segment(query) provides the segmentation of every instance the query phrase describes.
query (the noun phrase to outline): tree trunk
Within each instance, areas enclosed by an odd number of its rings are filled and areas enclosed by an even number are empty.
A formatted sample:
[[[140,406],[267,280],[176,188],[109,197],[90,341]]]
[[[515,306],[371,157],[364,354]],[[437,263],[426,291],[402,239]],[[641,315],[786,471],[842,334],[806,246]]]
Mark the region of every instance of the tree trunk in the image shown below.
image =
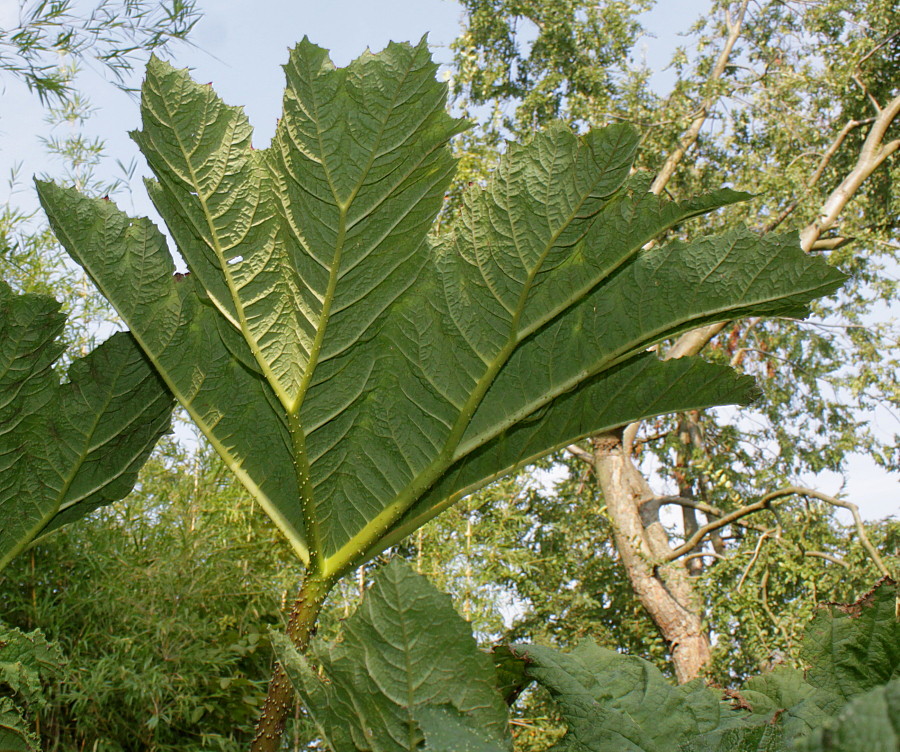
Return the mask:
[[[635,593],[669,644],[677,680],[684,683],[700,675],[711,657],[709,637],[704,629],[700,606],[684,565],[680,560],[658,566],[653,564],[671,552],[667,535],[659,519],[659,505],[652,502],[654,494],[623,448],[621,433],[610,433],[593,438],[593,464],[613,527],[615,544]]]

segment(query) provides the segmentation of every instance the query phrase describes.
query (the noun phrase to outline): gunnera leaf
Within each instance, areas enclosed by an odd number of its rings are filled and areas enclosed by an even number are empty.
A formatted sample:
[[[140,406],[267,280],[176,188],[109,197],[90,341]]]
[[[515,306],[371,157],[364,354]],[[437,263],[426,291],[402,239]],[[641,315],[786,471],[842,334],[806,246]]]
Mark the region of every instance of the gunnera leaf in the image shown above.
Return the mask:
[[[58,644],[48,641],[40,629],[25,633],[18,629],[0,623],[0,685],[30,704],[42,704],[43,700],[40,680],[42,676],[54,675],[60,671],[64,663],[64,659]]]
[[[499,685],[507,692],[519,690],[532,680],[547,688],[570,728],[554,750],[561,752],[779,752],[800,748],[809,752],[853,752],[898,750],[900,722],[900,679],[896,675],[900,624],[897,617],[897,584],[886,578],[854,604],[827,604],[815,617],[805,633],[801,653],[810,663],[806,673],[786,667],[750,679],[740,693],[723,694],[705,686],[700,679],[675,687],[651,663],[585,642],[567,654],[544,646],[512,646],[494,651]]]
[[[0,749],[4,752],[40,752],[40,741],[31,729],[31,723],[27,721],[23,715],[23,710],[15,705],[12,699],[8,697],[0,697]]]
[[[59,338],[65,321],[58,302],[45,295],[16,295],[7,284],[0,281],[0,569],[36,538],[130,493],[139,471],[159,437],[168,429],[174,399],[129,333],[118,333],[83,358],[75,359],[68,369],[68,380],[62,383],[53,368],[64,350]]]
[[[795,748],[799,752],[896,752],[900,747],[900,679],[894,679],[886,684],[857,695],[846,705],[834,719],[830,719],[799,742]]]
[[[39,752],[40,743],[33,731],[33,722],[28,719],[29,709],[40,708],[45,702],[40,679],[57,674],[65,663],[57,643],[48,642],[40,629],[25,633],[16,628],[0,623],[0,716],[0,752]]]
[[[310,656],[300,655],[285,636],[273,634],[276,653],[321,735],[333,752],[376,750],[383,752],[410,752],[421,747],[436,752],[492,752],[511,749],[506,707],[496,689],[494,670],[489,656],[478,649],[469,626],[453,609],[449,597],[437,591],[424,577],[413,572],[405,563],[395,560],[377,571],[373,583],[356,612],[344,621],[340,641],[330,647],[314,643]]]
[[[726,189],[679,204],[647,193],[645,185],[628,177],[640,137],[632,128],[616,125],[580,136],[558,123],[523,145],[511,144],[487,185],[468,189],[461,213],[431,232],[456,167],[447,142],[468,126],[446,112],[446,84],[439,83],[424,40],[418,45],[395,44],[336,69],[324,50],[304,39],[288,57],[282,117],[270,147],[255,149],[245,113],[161,60],[151,59],[142,91],[142,129],[133,134],[155,176],[147,188],[191,274],[177,274],[166,239],[148,219],[129,219],[112,204],[38,181],[40,200],[60,241],[109,298],[163,378],[225,461],[273,519],[317,577],[330,580],[396,542],[465,494],[575,439],[655,414],[751,400],[753,381],[697,359],[660,362],[649,346],[698,325],[749,314],[805,316],[809,300],[837,289],[844,277],[821,260],[803,255],[795,235],[758,236],[746,230],[643,250],[649,241],[693,217],[749,197]]]
[[[900,620],[898,616],[898,598],[900,590],[895,582],[886,576],[868,593],[852,604],[825,604],[817,613],[805,633],[801,646],[801,658],[809,664],[805,679],[809,684],[846,700],[900,677]]]
[[[718,693],[697,680],[674,687],[654,665],[640,658],[621,654],[588,640],[567,654],[544,646],[515,646],[511,649],[524,663],[526,677],[545,687],[557,704],[569,730],[554,748],[558,752],[671,752],[701,734],[718,729],[724,730],[742,724],[746,714],[735,714]]]

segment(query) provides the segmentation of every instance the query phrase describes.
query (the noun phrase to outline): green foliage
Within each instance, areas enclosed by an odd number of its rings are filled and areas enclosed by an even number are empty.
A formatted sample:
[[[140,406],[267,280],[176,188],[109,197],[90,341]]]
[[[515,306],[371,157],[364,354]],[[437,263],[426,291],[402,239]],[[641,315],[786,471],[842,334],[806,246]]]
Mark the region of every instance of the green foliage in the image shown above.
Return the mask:
[[[58,672],[63,665],[64,659],[57,644],[49,643],[39,629],[26,634],[18,629],[6,626],[0,626],[0,683],[29,703],[41,703],[43,699],[40,678]]]
[[[6,283],[0,282],[0,487],[0,569],[36,538],[129,494],[138,472],[159,437],[167,430],[174,401],[129,334],[119,333],[68,369],[68,381],[61,385],[53,367],[63,350],[58,338],[66,318],[59,313],[59,304],[51,298],[34,295],[15,295]]]
[[[275,521],[319,579],[332,580],[397,541],[464,494],[579,437],[657,413],[750,399],[751,382],[694,359],[661,362],[645,350],[658,340],[702,323],[750,313],[803,315],[810,299],[838,287],[841,275],[801,254],[792,235],[760,239],[743,229],[723,236],[641,250],[652,238],[685,220],[746,197],[728,189],[678,204],[647,194],[644,181],[627,179],[638,136],[627,127],[611,127],[579,137],[554,125],[527,145],[510,147],[489,186],[470,190],[453,232],[428,236],[454,168],[445,142],[465,127],[445,114],[445,87],[437,83],[426,48],[392,44],[379,55],[365,54],[346,69],[334,69],[323,50],[304,40],[290,55],[283,115],[271,148],[254,151],[244,115],[163,62],[152,60],[142,94],[143,129],[134,134],[157,177],[148,188],[192,273],[177,276],[165,239],[148,220],[130,220],[110,203],[39,182],[39,194],[58,237],[111,301],[159,372],[228,465]]]
[[[468,104],[481,105],[495,101],[516,103],[516,116],[503,119],[505,128],[528,128],[567,115],[586,120],[601,106],[621,106],[620,97],[634,87],[632,49],[641,36],[640,14],[653,6],[652,0],[598,3],[584,0],[462,0],[466,17],[462,34],[454,43],[457,93],[464,94]]]
[[[668,91],[651,91],[640,46],[655,43],[642,26],[643,0],[599,4],[580,0],[466,0],[462,34],[455,42],[454,88],[462,106],[490,109],[479,130],[461,145],[468,181],[483,178],[495,164],[502,135],[522,137],[560,117],[580,130],[609,122],[634,123],[645,136],[636,166],[651,177],[677,148],[684,133],[708,101],[705,126],[665,188],[674,197],[690,196],[717,186],[721,176],[757,195],[755,200],[707,218],[706,227],[726,228],[743,221],[765,232],[779,227],[801,229],[816,219],[827,197],[855,167],[871,116],[894,99],[900,68],[896,40],[896,0],[837,0],[819,3],[772,0],[748,5],[735,50],[721,78],[708,81],[727,34],[723,21],[726,9],[735,22],[737,2],[713,0],[673,55],[669,69],[676,77]],[[884,313],[896,300],[898,289],[892,259],[898,243],[898,160],[893,155],[854,192],[833,233],[854,240],[829,253],[830,261],[852,277],[839,296],[816,303],[813,323],[778,320],[736,325],[713,343],[711,356],[739,360],[743,369],[757,376],[763,391],[752,421],[703,420],[710,432],[725,429],[729,442],[710,440],[712,460],[737,493],[751,494],[807,472],[841,471],[852,453],[867,454],[886,468],[900,469],[896,437],[876,432],[858,412],[896,403],[897,329]],[[650,445],[668,477],[674,474],[673,446]],[[900,120],[895,119],[883,139],[892,143],[900,132]],[[689,481],[696,487],[702,469],[688,467]]]
[[[900,623],[898,617],[897,588],[886,584],[878,587],[851,605],[829,604],[818,612],[808,630],[801,650],[801,657],[810,667],[806,675],[807,681],[818,688],[831,692],[846,700],[867,690],[886,684],[893,679],[900,678]]]
[[[64,664],[63,656],[56,644],[48,642],[40,629],[28,633],[0,624],[0,748],[6,752],[37,752],[40,748],[38,740],[32,732],[23,705],[31,710],[42,707],[45,701],[41,680],[60,673]]]
[[[76,61],[86,59],[101,63],[121,85],[133,69],[135,59],[143,52],[161,48],[173,39],[185,39],[199,18],[194,0],[167,0],[163,2],[148,2],[144,0],[101,0],[89,11],[72,0],[34,1],[19,0],[19,22],[17,26],[0,30],[0,75],[5,74],[21,80],[44,101],[54,98],[64,100],[73,95],[71,71],[59,63],[64,56]]]
[[[142,470],[137,487],[126,502],[99,509],[75,525],[65,526],[10,563],[0,579],[0,611],[6,621],[26,630],[38,625],[64,650],[68,666],[45,688],[46,704],[40,711],[40,732],[45,747],[62,749],[96,749],[111,752],[154,749],[158,752],[241,752],[248,747],[271,673],[272,653],[266,630],[285,626],[284,600],[293,595],[302,571],[290,548],[205,442],[190,451],[166,436]],[[323,615],[320,633],[330,635],[343,610],[341,601]],[[302,720],[288,729],[305,741],[309,723]]]
[[[670,686],[655,667],[643,660],[584,643],[569,654],[538,646],[512,648],[524,663],[524,679],[535,681],[549,689],[570,729],[558,749],[565,750],[660,752],[668,749],[749,752],[787,750],[798,740],[806,739],[807,749],[840,749],[854,752],[869,749],[867,740],[879,738],[877,749],[892,749],[897,737],[890,720],[900,672],[900,620],[897,615],[898,585],[886,578],[877,588],[854,604],[824,610],[817,615],[804,638],[802,652],[811,661],[805,674],[785,666],[750,680],[740,693],[727,693],[725,699],[698,680],[676,687]],[[882,738],[869,733],[852,737],[867,715]],[[849,746],[828,746],[838,739]],[[861,698],[847,706],[847,699]]]
[[[895,752],[900,746],[900,679],[896,679],[883,686],[877,687],[849,702],[834,719],[830,719],[820,728],[816,729],[797,744],[798,752]]]
[[[436,590],[425,579],[397,560],[379,569],[372,586],[354,615],[344,622],[341,641],[332,647],[314,650],[310,656],[300,655],[285,637],[274,635],[276,652],[325,741],[334,752],[370,749],[394,751],[419,749],[424,737],[426,750],[499,750],[511,748],[506,722],[506,709],[496,690],[494,671],[489,657],[478,650],[469,626],[453,610],[449,598]]]
[[[7,697],[0,697],[0,749],[10,752],[37,752],[40,748],[39,741],[30,729],[29,724],[24,718],[21,710],[16,705],[12,699]]]
[[[586,641],[569,653],[537,645],[517,645],[493,650],[495,672],[492,677],[487,657],[476,650],[469,629],[425,578],[395,562],[380,570],[356,613],[344,622],[341,639],[331,647],[316,645],[308,657],[299,656],[285,637],[277,637],[277,649],[323,740],[334,751],[414,749],[425,739],[425,749],[473,750],[505,748],[496,730],[505,726],[496,715],[501,696],[511,705],[534,683],[548,689],[569,730],[553,750],[580,752],[785,752],[790,749],[855,751],[896,749],[900,624],[896,611],[898,586],[887,578],[857,603],[823,609],[809,626],[803,648],[811,662],[806,673],[783,667],[750,680],[742,692],[723,692],[697,680],[675,687],[651,663]]]
[[[549,690],[552,697],[560,706],[569,730],[557,749],[578,752],[660,752],[676,748],[701,734],[735,725],[736,719],[730,718],[729,706],[721,701],[719,694],[698,679],[679,686],[672,686],[655,666],[640,658],[627,656],[586,641],[568,654],[547,647],[535,646],[512,648],[524,662],[526,679],[535,681]]]

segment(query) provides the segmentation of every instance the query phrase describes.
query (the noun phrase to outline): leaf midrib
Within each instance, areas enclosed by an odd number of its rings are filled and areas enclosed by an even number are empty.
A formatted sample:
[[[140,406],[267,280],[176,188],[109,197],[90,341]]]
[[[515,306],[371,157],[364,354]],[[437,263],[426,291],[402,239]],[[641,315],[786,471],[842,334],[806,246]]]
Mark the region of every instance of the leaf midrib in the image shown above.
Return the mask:
[[[77,454],[75,460],[70,466],[70,471],[68,478],[62,473],[63,485],[52,500],[51,506],[28,531],[25,536],[20,537],[20,542],[8,552],[7,556],[0,559],[0,569],[29,545],[50,522],[59,511],[63,501],[80,469],[91,451],[89,439],[96,432],[102,417],[114,397],[112,395],[113,389],[109,389],[107,398],[99,409],[95,411],[89,431],[85,433],[86,438],[82,451]],[[60,408],[61,386],[58,382],[52,386],[57,389],[55,398],[43,404],[42,408],[46,410],[48,405],[54,405]],[[40,412],[31,414],[40,421]],[[113,383],[114,385],[121,373],[120,368]],[[60,472],[52,463],[48,463],[55,471]]]
[[[590,369],[579,371],[572,378],[561,383],[554,391],[546,393],[541,399],[529,403],[501,424],[495,426],[496,430],[473,437],[464,444],[460,445],[454,456],[454,463],[495,438],[501,433],[576,386],[586,379],[630,359],[640,352],[671,335],[711,320],[721,320],[721,314],[731,313],[738,309],[733,306],[721,305],[707,310],[700,316],[685,316],[670,324],[648,332],[642,329],[643,337],[613,350]],[[782,296],[776,294],[768,297],[758,297],[744,303],[739,307],[757,306],[780,300]],[[763,270],[761,270],[749,280],[742,295],[754,284],[756,279]],[[726,261],[731,251],[715,265],[720,265]],[[766,268],[774,261],[774,257],[766,264]]]
[[[135,328],[134,323],[120,309],[119,311],[141,349],[177,400],[185,409],[230,470],[251,494],[284,534],[300,558],[305,564],[309,562],[309,551],[304,542],[297,536],[295,528],[289,524],[282,512],[262,489],[252,476],[246,472],[237,458],[233,454],[216,436],[209,423],[195,408],[193,402],[196,392],[191,395],[182,390],[159,360],[156,353],[148,345],[139,328]],[[102,276],[90,273],[88,260],[82,257],[81,262],[102,294],[111,302],[116,298],[104,283]],[[66,231],[66,224],[56,219],[54,231],[67,248],[77,248],[76,240]],[[133,219],[123,233],[137,224]],[[53,217],[52,206],[47,209],[48,216]],[[59,235],[65,235],[69,242],[64,241]],[[179,294],[172,287],[169,292]]]
[[[368,521],[364,527],[323,563],[327,572],[340,572],[361,552],[376,544],[379,529],[386,533],[394,522],[401,517],[453,462],[454,453],[479,405],[499,372],[523,339],[518,332],[518,325],[534,280],[548,255],[556,246],[556,241],[577,217],[577,213],[592,194],[593,189],[605,174],[601,171],[589,189],[585,189],[579,202],[571,210],[568,216],[551,235],[526,279],[510,323],[510,332],[506,344],[502,347],[477,383],[461,410],[441,450],[432,462],[410,481],[380,513]],[[561,310],[576,304],[577,299],[571,299]],[[330,570],[328,562],[335,562]]]
[[[317,515],[311,469],[306,444],[306,432],[298,417],[319,360],[341,273],[341,260],[348,227],[347,220],[349,211],[377,157],[377,148],[372,148],[366,165],[348,196],[343,201],[339,198],[328,162],[323,157],[321,164],[334,200],[339,212],[338,229],[329,277],[315,337],[310,351],[306,369],[298,389],[297,397],[290,406],[286,406],[293,449],[296,458],[295,467],[305,532],[310,554],[310,567],[325,576],[326,570],[321,538],[321,525]],[[380,125],[375,146],[381,143],[387,124],[394,110],[397,95],[412,68],[409,64],[396,88]],[[311,91],[313,115],[320,154],[325,154],[319,104],[313,87]]]

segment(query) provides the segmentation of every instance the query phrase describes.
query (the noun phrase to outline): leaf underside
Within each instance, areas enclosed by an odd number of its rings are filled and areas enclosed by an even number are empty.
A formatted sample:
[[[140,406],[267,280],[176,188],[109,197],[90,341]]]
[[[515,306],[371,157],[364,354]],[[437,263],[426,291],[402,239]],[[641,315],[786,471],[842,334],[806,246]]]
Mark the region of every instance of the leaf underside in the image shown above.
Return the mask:
[[[211,89],[154,58],[142,90],[143,129],[133,134],[156,177],[147,187],[191,273],[178,276],[164,237],[147,219],[129,219],[112,204],[39,182],[40,199],[61,242],[109,298],[166,382],[228,464],[315,571],[336,576],[409,532],[463,494],[560,446],[600,430],[663,412],[750,401],[752,380],[695,360],[663,362],[645,352],[651,344],[696,326],[747,314],[804,316],[809,300],[837,289],[843,277],[823,262],[803,256],[793,235],[760,238],[747,231],[641,250],[650,240],[688,219],[747,197],[726,189],[680,205],[652,195],[628,177],[639,136],[626,126],[613,126],[578,137],[560,124],[507,151],[488,186],[472,186],[450,233],[429,234],[455,169],[447,142],[467,126],[445,114],[446,86],[437,82],[427,47],[394,44],[338,70],[323,50],[304,39],[289,55],[283,113],[270,147],[253,149],[250,127],[241,109],[224,105]]]
[[[174,400],[130,334],[118,333],[83,358],[75,360],[68,369],[68,380],[61,385],[53,367],[64,350],[59,338],[65,320],[56,301],[44,295],[16,295],[7,284],[0,282],[0,570],[34,539],[131,493],[139,471],[159,437],[168,430]]]

